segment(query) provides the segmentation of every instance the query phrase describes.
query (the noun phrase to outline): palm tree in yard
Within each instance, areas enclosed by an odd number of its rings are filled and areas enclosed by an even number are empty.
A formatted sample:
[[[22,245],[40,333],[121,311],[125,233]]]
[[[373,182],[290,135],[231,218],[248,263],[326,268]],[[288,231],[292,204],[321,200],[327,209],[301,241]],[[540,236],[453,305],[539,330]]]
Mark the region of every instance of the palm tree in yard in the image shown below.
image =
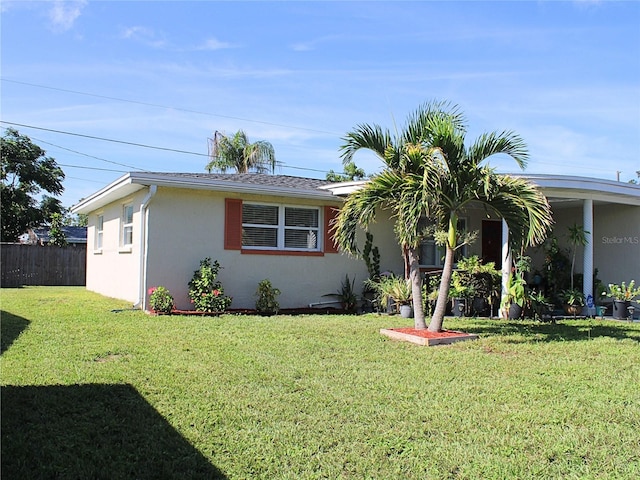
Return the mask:
[[[428,330],[441,331],[453,267],[455,249],[459,246],[458,217],[470,204],[480,204],[504,218],[510,231],[510,247],[519,249],[542,242],[552,222],[549,205],[543,194],[533,185],[522,178],[499,174],[484,163],[487,158],[496,154],[505,154],[513,158],[522,169],[526,166],[528,156],[525,145],[520,137],[512,132],[482,134],[470,147],[465,147],[465,128],[464,119],[458,108],[447,103],[435,103],[424,104],[408,120],[403,130],[394,137],[387,131],[376,125],[360,125],[346,136],[342,148],[344,161],[349,161],[359,149],[369,149],[378,155],[386,168],[346,199],[334,226],[334,237],[341,248],[348,253],[357,254],[356,233],[358,227],[366,228],[374,221],[377,210],[389,210],[394,218],[394,228],[404,256],[412,286],[415,329],[427,329],[422,305],[421,282],[418,250],[427,232],[421,226],[426,218],[436,225],[445,247],[445,260],[437,302]]]
[[[217,170],[224,173],[231,168],[238,173],[275,173],[276,163],[274,148],[271,143],[266,141],[259,141],[250,143],[245,132],[240,130],[230,137],[229,137],[217,131],[214,134],[214,138],[210,140],[210,161],[205,168],[210,174],[212,170]]]

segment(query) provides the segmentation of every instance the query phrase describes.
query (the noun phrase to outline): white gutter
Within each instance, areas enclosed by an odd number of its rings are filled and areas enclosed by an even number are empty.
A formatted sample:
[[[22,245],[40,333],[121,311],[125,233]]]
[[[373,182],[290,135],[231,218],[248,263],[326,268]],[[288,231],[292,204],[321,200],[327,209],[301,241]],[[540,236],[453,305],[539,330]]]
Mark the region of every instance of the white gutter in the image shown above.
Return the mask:
[[[157,185],[150,185],[148,193],[143,200],[140,209],[140,214],[141,218],[140,223],[140,243],[139,294],[138,301],[134,304],[134,308],[141,308],[146,311],[146,289],[147,267],[148,237],[147,233],[148,227],[148,206],[151,200],[155,195],[157,191]]]

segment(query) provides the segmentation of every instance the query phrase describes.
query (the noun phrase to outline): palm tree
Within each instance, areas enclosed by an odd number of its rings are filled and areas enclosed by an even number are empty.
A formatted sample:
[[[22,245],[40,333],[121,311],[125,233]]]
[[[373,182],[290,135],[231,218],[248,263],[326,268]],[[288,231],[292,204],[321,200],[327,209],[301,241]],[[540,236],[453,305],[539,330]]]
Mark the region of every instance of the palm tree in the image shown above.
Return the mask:
[[[470,204],[480,204],[504,218],[510,231],[510,248],[519,250],[543,241],[552,222],[549,204],[544,196],[534,185],[522,178],[499,174],[483,163],[488,157],[501,153],[512,157],[522,169],[526,166],[528,155],[523,140],[512,132],[491,133],[480,136],[470,147],[466,148],[464,119],[457,107],[444,103],[432,103],[421,106],[409,120],[401,135],[395,138],[378,126],[361,125],[346,137],[343,159],[348,159],[361,148],[373,150],[384,162],[386,169],[347,199],[336,221],[334,235],[341,248],[350,253],[356,253],[355,233],[358,226],[367,227],[375,218],[375,209],[389,209],[395,220],[394,229],[402,248],[412,284],[415,329],[427,329],[422,306],[418,249],[425,235],[420,226],[423,218],[431,219],[441,232],[446,251],[441,283],[435,308],[428,330],[441,331],[454,261],[454,253],[459,241],[458,218]]]
[[[210,140],[210,161],[205,168],[210,174],[212,170],[217,170],[224,173],[229,169],[234,169],[238,173],[275,173],[276,163],[274,148],[271,143],[266,141],[259,141],[252,143],[248,142],[248,137],[244,131],[240,130],[231,137],[229,137],[217,131],[214,134],[214,138]]]

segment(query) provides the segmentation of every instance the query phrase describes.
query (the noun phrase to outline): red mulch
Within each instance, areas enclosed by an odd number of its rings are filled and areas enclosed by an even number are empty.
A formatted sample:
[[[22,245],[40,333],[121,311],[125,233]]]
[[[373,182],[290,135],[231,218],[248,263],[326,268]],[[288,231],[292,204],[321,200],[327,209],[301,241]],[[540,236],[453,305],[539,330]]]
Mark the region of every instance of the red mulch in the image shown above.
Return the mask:
[[[443,330],[439,332],[432,332],[426,329],[422,330],[417,330],[413,328],[393,328],[388,330],[396,331],[402,333],[430,339],[451,337],[465,335],[469,335],[468,333],[456,331],[447,330]]]

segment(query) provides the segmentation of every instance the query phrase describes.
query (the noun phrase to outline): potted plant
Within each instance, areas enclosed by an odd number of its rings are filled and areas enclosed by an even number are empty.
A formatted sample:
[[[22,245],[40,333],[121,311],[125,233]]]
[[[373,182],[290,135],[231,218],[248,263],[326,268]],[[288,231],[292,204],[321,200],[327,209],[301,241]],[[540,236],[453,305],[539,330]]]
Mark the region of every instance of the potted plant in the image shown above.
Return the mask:
[[[516,319],[521,318],[527,298],[527,290],[526,292],[527,283],[524,277],[525,273],[530,270],[531,261],[530,257],[524,256],[519,256],[515,263],[514,268],[509,278],[507,292],[502,303],[503,315],[511,319]]]
[[[540,291],[536,291],[531,293],[530,298],[532,308],[534,316],[534,319],[541,320],[547,318],[554,322],[553,316],[552,314],[554,306],[544,294],[544,293]]]
[[[575,318],[578,312],[581,312],[584,305],[585,305],[583,292],[578,289],[569,289],[563,291],[561,296],[564,303],[564,309],[567,314],[571,315]]]
[[[255,292],[256,300],[256,309],[259,314],[266,316],[277,314],[279,310],[279,304],[276,297],[281,293],[279,289],[272,286],[271,282],[267,278],[258,283],[257,291]]]
[[[408,318],[411,318],[411,308],[412,292],[410,282],[406,279],[393,275],[382,275],[378,281],[369,283],[378,295],[379,302],[384,307],[385,305],[389,306],[392,302],[395,306],[395,310]],[[403,305],[405,308],[401,308]]]
[[[449,297],[452,302],[452,312],[455,317],[465,316],[467,308],[468,299],[474,296],[474,290],[472,286],[466,284],[464,275],[461,275],[458,271],[454,271],[452,275],[451,283],[449,291]]]
[[[628,285],[624,281],[620,284],[609,284],[609,291],[608,296],[613,298],[613,319],[625,319],[630,316],[629,309],[632,300],[640,294],[640,287],[635,289],[635,280],[631,280]]]

